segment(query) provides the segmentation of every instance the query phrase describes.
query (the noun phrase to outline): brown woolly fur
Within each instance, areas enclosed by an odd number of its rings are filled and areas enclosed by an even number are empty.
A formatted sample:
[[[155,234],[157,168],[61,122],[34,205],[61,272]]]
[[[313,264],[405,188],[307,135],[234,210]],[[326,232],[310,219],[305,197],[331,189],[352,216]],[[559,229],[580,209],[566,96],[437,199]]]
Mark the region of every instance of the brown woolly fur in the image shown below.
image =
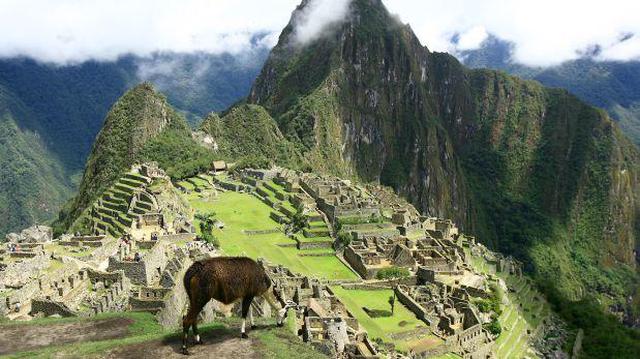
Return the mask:
[[[242,257],[217,257],[196,262],[186,271],[183,283],[189,298],[189,310],[183,321],[183,353],[187,354],[186,342],[189,328],[192,327],[197,343],[201,343],[198,333],[196,324],[198,315],[204,306],[212,299],[216,300],[225,304],[230,304],[242,298],[242,316],[245,320],[254,297],[263,295],[271,286],[271,280],[264,271],[263,267],[250,258]],[[247,335],[243,333],[243,338]]]
[[[262,267],[252,259],[244,257],[218,257],[196,262],[185,273],[184,282],[185,288],[191,300],[202,298],[207,301],[212,298],[226,304],[234,303],[239,298],[260,296],[270,288],[271,282]]]

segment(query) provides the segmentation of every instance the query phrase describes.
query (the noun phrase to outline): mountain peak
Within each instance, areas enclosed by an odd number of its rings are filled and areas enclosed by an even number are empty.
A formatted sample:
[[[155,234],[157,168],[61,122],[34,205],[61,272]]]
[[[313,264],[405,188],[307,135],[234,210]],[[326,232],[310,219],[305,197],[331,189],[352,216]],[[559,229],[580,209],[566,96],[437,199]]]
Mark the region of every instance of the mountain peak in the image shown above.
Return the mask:
[[[105,118],[103,126],[98,135],[89,156],[78,194],[69,209],[63,210],[60,216],[64,226],[68,227],[71,223],[101,191],[107,187],[134,163],[139,157],[145,145],[165,130],[171,128],[181,130],[189,129],[185,119],[179,115],[167,102],[165,97],[161,93],[157,92],[152,84],[148,82],[144,82],[128,90],[112,107]]]

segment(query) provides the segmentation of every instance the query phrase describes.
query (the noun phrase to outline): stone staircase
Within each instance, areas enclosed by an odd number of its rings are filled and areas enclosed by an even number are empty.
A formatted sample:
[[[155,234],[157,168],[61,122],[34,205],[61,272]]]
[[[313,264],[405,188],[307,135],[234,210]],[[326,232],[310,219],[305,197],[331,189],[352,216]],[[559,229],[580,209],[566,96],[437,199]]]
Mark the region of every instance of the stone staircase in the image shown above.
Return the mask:
[[[127,232],[139,215],[145,214],[153,211],[157,208],[157,204],[153,195],[146,190],[147,185],[151,184],[151,179],[134,172],[130,172],[121,177],[115,184],[105,191],[99,199],[95,201],[88,213],[79,219],[79,221],[85,221],[90,227],[94,235],[110,235],[116,238]]]

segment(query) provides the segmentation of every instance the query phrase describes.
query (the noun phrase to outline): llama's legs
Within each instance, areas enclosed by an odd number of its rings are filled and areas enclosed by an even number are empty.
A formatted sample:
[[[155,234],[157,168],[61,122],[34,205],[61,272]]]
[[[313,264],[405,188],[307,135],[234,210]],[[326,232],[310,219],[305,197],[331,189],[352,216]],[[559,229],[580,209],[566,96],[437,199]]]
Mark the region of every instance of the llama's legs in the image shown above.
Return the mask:
[[[197,303],[197,309],[196,313],[197,313],[194,321],[192,325],[192,327],[195,339],[195,343],[200,345],[204,343],[198,331],[197,325],[197,321],[199,313],[200,313],[206,304],[207,302],[203,300],[202,300]]]
[[[241,333],[241,337],[244,338],[248,338],[248,336],[245,332],[246,320],[247,315],[248,315],[253,297],[251,296],[247,296],[249,297],[244,297],[242,301],[242,318]]]
[[[197,319],[197,312],[195,312],[195,307],[190,303],[188,314],[183,318],[183,329],[182,352],[183,354],[188,355],[187,344],[189,328],[193,326]]]
[[[251,329],[256,329],[256,327],[253,314],[253,310],[250,305],[248,314],[251,326]]]
[[[189,328],[193,328],[193,331],[195,336],[195,340],[197,344],[202,344],[202,341],[199,335],[197,328],[197,322],[198,316],[200,312],[206,303],[206,301],[203,301],[193,295],[190,300],[189,309],[186,316],[183,319],[183,336],[182,353],[188,356],[187,344]]]

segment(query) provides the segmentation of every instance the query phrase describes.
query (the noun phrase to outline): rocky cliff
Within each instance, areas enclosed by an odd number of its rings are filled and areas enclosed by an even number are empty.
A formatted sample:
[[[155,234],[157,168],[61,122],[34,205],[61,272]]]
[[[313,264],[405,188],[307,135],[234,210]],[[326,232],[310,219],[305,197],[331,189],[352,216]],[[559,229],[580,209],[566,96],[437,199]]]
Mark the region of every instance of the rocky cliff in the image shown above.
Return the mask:
[[[353,0],[347,19],[329,25],[321,37],[303,46],[294,40],[295,27],[307,2],[303,2],[294,13],[251,91],[248,102],[263,106],[275,120],[284,136],[302,149],[306,163],[315,170],[391,185],[418,207],[430,214],[452,218],[463,224],[466,232],[478,235],[481,241],[518,256],[543,280],[548,276],[567,298],[579,299],[586,293],[601,293],[607,304],[626,306],[625,295],[633,292],[638,280],[634,251],[640,231],[638,178],[640,159],[637,151],[604,112],[591,107],[564,91],[547,89],[536,82],[522,80],[495,71],[466,69],[451,55],[431,52],[421,44],[409,27],[398,22],[378,0]]]

